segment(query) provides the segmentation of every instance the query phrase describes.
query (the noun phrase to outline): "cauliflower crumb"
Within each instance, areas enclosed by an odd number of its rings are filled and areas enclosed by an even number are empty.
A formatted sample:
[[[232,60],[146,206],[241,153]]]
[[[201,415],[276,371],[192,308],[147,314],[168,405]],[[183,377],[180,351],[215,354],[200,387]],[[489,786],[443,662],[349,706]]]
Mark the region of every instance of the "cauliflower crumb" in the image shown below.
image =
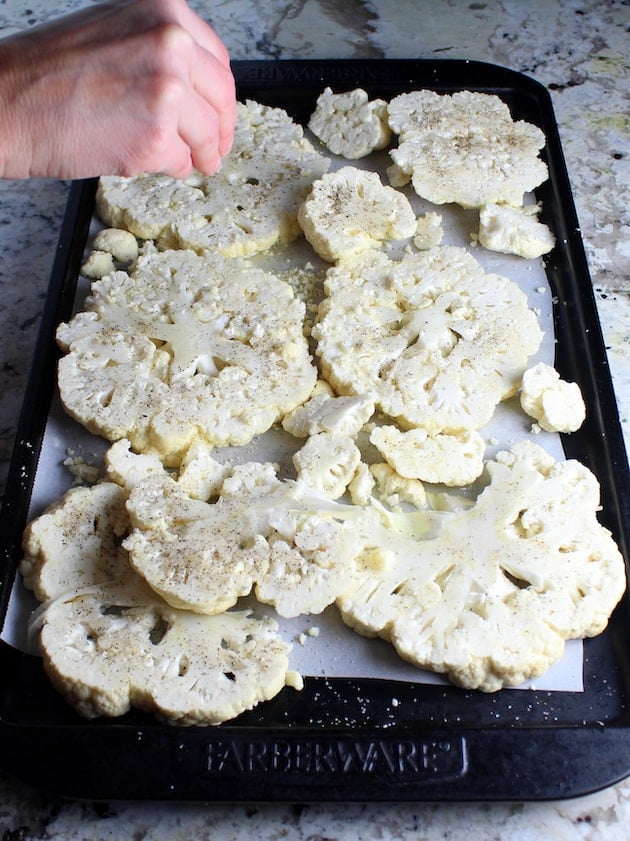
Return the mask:
[[[100,474],[100,470],[97,465],[86,462],[85,458],[81,456],[69,455],[63,460],[63,464],[74,477],[73,482],[79,484],[92,484],[98,481]]]
[[[578,383],[564,381],[553,367],[543,363],[539,363],[523,373],[520,396],[521,407],[530,416],[536,419],[541,428],[547,431],[569,433],[578,430],[584,421],[586,413],[585,406]]]
[[[427,501],[426,492],[423,485],[418,479],[405,477],[401,475],[387,463],[377,463],[370,466],[370,471],[376,482],[375,493],[382,502],[393,509],[398,509],[401,503],[409,503],[418,508],[426,507]]]

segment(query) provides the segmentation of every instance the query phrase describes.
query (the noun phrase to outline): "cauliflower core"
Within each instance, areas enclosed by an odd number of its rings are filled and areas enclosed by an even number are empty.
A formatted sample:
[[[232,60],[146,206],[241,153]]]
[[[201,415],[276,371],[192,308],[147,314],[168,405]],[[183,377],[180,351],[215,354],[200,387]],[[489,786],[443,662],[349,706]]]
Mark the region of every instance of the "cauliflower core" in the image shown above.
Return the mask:
[[[292,121],[286,111],[249,101],[237,105],[237,122],[232,149],[224,159],[220,172],[209,177],[197,172],[186,179],[178,180],[162,174],[145,174],[133,177],[105,176],[100,179],[96,198],[98,214],[106,224],[125,229],[142,239],[155,239],[165,248],[190,248],[197,251],[208,250],[230,257],[251,255],[269,248],[276,243],[289,242],[301,234],[296,219],[297,210],[313,180],[327,171],[330,162],[317,152],[305,137],[302,127]]]
[[[600,634],[626,587],[624,561],[609,532],[598,523],[599,485],[591,472],[577,461],[557,462],[533,443],[523,442],[488,463],[490,483],[470,509],[445,513],[436,537],[420,541],[409,538],[405,525],[412,515],[392,515],[392,526],[379,535],[376,529],[366,536],[366,548],[371,538],[372,552],[365,551],[366,562],[353,583],[336,602],[346,623],[365,636],[381,636],[391,642],[401,656],[418,666],[446,674],[457,685],[491,691],[537,677],[562,656],[566,639]],[[381,557],[380,565],[373,562],[375,553]]]
[[[127,438],[138,452],[157,454],[167,465],[177,465],[194,441],[216,446],[247,443],[308,397],[317,379],[303,332],[304,303],[296,300],[290,286],[271,274],[236,260],[228,261],[216,255],[199,256],[186,250],[150,253],[138,259],[131,274],[116,272],[94,283],[85,310],[58,328],[57,340],[66,353],[59,363],[58,381],[61,399],[67,412],[93,432],[112,440]]]
[[[545,143],[544,133],[537,127],[523,121],[513,121],[508,107],[498,96],[468,91],[457,92],[451,95],[422,90],[398,95],[388,105],[388,117],[391,128],[399,135],[399,145],[389,153],[401,173],[409,175],[416,193],[436,204],[456,203],[466,208],[479,207],[495,203],[522,206],[524,194],[542,183],[548,176],[547,166],[537,155]]]
[[[325,283],[326,292],[313,333],[323,373],[338,393],[348,395],[370,395],[382,412],[406,425],[425,428],[432,435],[443,431],[454,434],[482,427],[491,418],[497,404],[517,391],[528,357],[537,351],[543,337],[535,315],[528,306],[526,297],[516,284],[501,276],[484,273],[479,264],[461,247],[439,247],[393,261],[380,252],[370,251],[350,263],[329,268]]]
[[[397,240],[412,236],[416,230],[416,217],[408,199],[394,188],[382,184],[378,174],[348,166],[323,176],[314,183],[311,191],[299,208],[298,219],[306,237],[318,255],[329,262],[350,259],[385,240]]]
[[[391,132],[387,120],[387,103],[380,99],[370,101],[367,93],[359,88],[347,92],[335,94],[328,86],[317,99],[316,106],[308,125],[310,129],[332,153],[350,159],[362,158],[374,151],[385,148],[391,140]]]

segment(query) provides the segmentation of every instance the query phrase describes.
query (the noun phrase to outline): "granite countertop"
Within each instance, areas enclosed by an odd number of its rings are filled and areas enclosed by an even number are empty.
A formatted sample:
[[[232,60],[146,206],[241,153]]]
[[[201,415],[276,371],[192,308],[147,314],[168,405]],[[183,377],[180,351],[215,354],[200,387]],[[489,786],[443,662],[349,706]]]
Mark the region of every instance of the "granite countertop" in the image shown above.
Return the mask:
[[[212,22],[235,58],[457,58],[493,62],[526,73],[549,87],[558,122],[599,311],[626,444],[630,441],[630,248],[628,239],[630,195],[629,89],[630,7],[626,0],[511,0],[480,2],[465,0],[350,0],[341,4],[326,0],[198,0],[191,4]],[[83,804],[61,802],[0,774],[0,836],[4,839],[163,839],[330,839],[341,840],[470,838],[497,839],[630,839],[630,779],[590,796],[562,802],[497,804],[246,806]],[[4,483],[68,187],[67,183],[50,181],[0,182],[0,278],[2,346],[0,356],[0,491]],[[0,5],[0,36],[26,28],[48,17],[88,4],[85,0],[30,0],[1,0]]]

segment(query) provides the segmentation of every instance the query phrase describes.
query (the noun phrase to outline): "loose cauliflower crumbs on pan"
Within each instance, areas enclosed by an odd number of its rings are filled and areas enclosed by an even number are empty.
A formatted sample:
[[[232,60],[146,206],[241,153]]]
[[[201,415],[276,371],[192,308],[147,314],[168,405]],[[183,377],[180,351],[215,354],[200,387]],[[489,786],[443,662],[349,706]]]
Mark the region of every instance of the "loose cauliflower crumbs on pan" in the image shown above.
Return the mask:
[[[558,461],[530,441],[511,444],[487,462],[481,430],[502,400],[519,393],[520,407],[546,429],[575,431],[585,418],[578,384],[564,382],[550,365],[529,363],[543,339],[537,318],[515,281],[486,271],[463,247],[441,246],[442,216],[429,211],[418,217],[401,191],[408,182],[429,201],[479,209],[479,238],[487,247],[532,258],[553,247],[553,237],[522,204],[524,195],[547,177],[538,154],[545,140],[536,126],[514,121],[499,97],[463,92],[448,96],[422,91],[372,103],[361,89],[337,95],[328,88],[319,99],[309,127],[333,153],[353,160],[391,143],[390,185],[352,166],[327,175],[329,163],[284,111],[250,102],[240,105],[234,147],[218,176],[177,180],[158,175],[100,179],[96,206],[107,228],[96,236],[84,271],[94,279],[84,310],[58,328],[60,396],[65,410],[94,433],[109,439],[105,477],[91,487],[74,488],[26,527],[20,572],[43,604],[32,621],[51,682],[83,716],[121,715],[134,706],[175,724],[219,724],[276,695],[285,686],[301,689],[301,676],[289,669],[290,649],[274,622],[238,608],[239,598],[251,595],[285,617],[316,614],[335,604],[347,625],[365,636],[382,636],[405,659],[468,688],[493,691],[540,675],[563,654],[564,641],[602,632],[626,585],[623,559],[609,532],[598,523],[599,487],[593,474],[576,461]],[[215,459],[215,449],[228,445],[238,449],[274,429],[294,440],[291,477],[269,462]],[[244,259],[303,234],[328,266],[322,288],[311,260],[272,273]],[[394,259],[385,252],[391,240],[408,240],[403,257]]]

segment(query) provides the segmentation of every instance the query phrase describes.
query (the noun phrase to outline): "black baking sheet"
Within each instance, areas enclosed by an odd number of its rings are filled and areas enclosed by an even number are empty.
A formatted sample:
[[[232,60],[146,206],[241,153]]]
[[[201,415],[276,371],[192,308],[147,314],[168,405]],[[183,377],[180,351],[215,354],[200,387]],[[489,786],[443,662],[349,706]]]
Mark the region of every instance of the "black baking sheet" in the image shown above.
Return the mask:
[[[396,683],[378,679],[307,677],[302,693],[285,688],[275,699],[217,728],[171,727],[135,710],[121,719],[86,721],[73,712],[50,686],[39,659],[0,641],[0,767],[8,772],[61,795],[95,800],[282,801],[532,800],[571,797],[601,788],[630,774],[630,726],[629,597],[625,595],[602,636],[584,642],[584,692],[509,690],[490,695],[442,685]],[[551,178],[536,192],[543,205],[543,219],[555,232],[557,244],[545,263],[553,294],[557,349],[556,366],[564,378],[579,381],[588,409],[584,427],[564,440],[566,456],[578,458],[594,471],[602,485],[602,522],[611,530],[627,561],[630,494],[627,459],[588,271],[553,112],[546,89],[525,76],[503,68],[475,62],[410,60],[235,62],[239,96],[282,108],[304,123],[326,84],[338,91],[361,86],[373,97],[388,99],[407,90],[428,88],[443,92],[466,89],[498,94],[508,103],[514,117],[540,125],[548,141],[544,152]],[[21,534],[27,518],[45,426],[54,393],[56,363],[55,328],[72,311],[78,273],[92,218],[95,182],[76,182],[71,188],[20,423],[0,522],[0,618],[5,616],[19,558]]]

